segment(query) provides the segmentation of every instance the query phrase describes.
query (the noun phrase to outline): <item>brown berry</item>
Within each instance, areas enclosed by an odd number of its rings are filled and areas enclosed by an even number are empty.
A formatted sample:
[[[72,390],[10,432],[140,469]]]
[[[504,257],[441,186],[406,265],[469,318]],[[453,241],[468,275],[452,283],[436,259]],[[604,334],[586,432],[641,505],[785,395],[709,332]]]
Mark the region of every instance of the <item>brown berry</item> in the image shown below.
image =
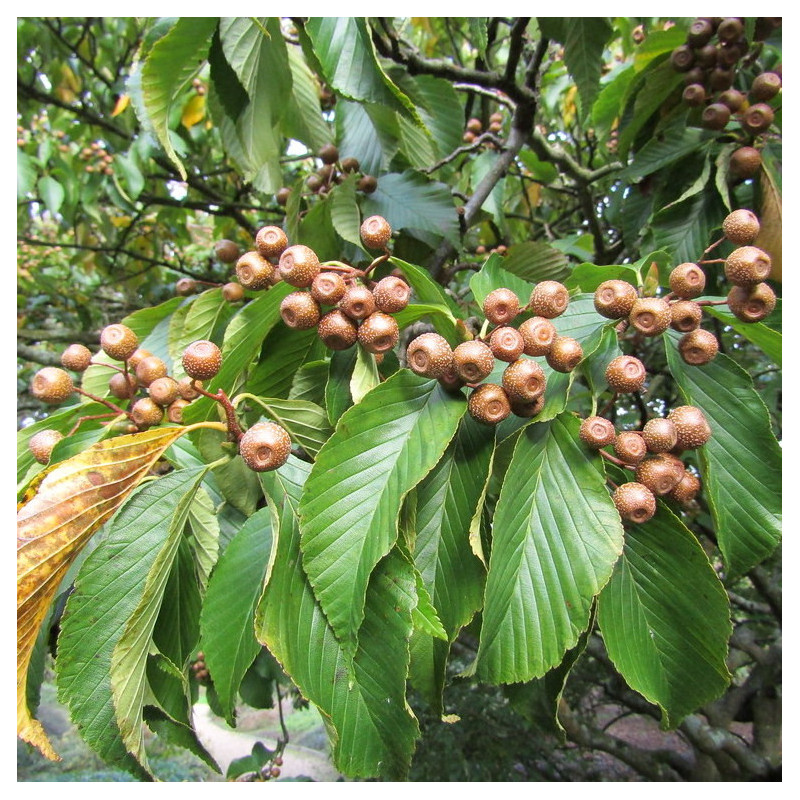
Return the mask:
[[[758,236],[760,229],[760,224],[758,218],[752,211],[745,209],[738,209],[728,214],[723,222],[722,229],[725,237],[735,245],[750,245]]]
[[[706,69],[716,66],[717,62],[717,46],[711,42],[695,50],[695,60],[696,66],[701,68]]]
[[[527,403],[521,402],[511,401],[511,409],[513,414],[522,418],[529,418],[537,416],[542,410],[545,404],[545,395],[541,394],[536,400]]]
[[[74,386],[70,375],[62,369],[54,367],[44,367],[35,374],[31,382],[31,392],[38,399],[48,404],[60,404],[74,392]]]
[[[286,430],[278,424],[271,422],[258,422],[246,431],[239,442],[239,452],[247,465],[252,471],[261,472],[274,470],[284,465],[288,459],[291,451],[291,439]]]
[[[521,333],[515,328],[508,326],[502,326],[495,329],[491,334],[489,338],[489,346],[494,356],[502,361],[511,362],[515,361],[522,355],[524,348],[524,340]]]
[[[768,316],[774,309],[777,301],[775,293],[768,284],[762,282],[752,286],[733,286],[729,292],[727,298],[729,310],[739,319],[745,322],[752,323],[759,322]]]
[[[671,303],[671,320],[670,325],[672,329],[684,333],[694,330],[700,326],[702,319],[702,307],[697,303],[691,300],[679,300]]]
[[[653,418],[646,423],[642,431],[642,436],[649,452],[654,453],[663,453],[668,452],[676,446],[677,442],[677,431],[675,425],[671,420],[664,418]]]
[[[377,215],[373,215],[364,220],[360,229],[360,234],[361,240],[367,249],[378,250],[385,248],[391,238],[392,230],[387,220],[381,216]]]
[[[485,318],[491,323],[495,325],[505,325],[512,321],[518,314],[520,310],[520,304],[517,295],[512,291],[506,288],[499,288],[490,292],[486,297],[483,303],[483,310]]]
[[[766,102],[776,96],[781,89],[782,82],[780,76],[773,72],[765,72],[757,76],[752,82],[749,93],[751,98],[756,102]]]
[[[371,175],[365,175],[357,182],[357,189],[366,194],[371,194],[376,191],[378,184],[377,179]]]
[[[175,288],[176,295],[181,296],[187,296],[195,293],[197,289],[197,281],[188,277],[180,278],[176,283]]]
[[[699,328],[686,334],[679,340],[678,347],[682,359],[688,364],[695,366],[703,365],[711,361],[717,354],[719,347],[718,342],[714,334],[702,328]]]
[[[241,251],[238,245],[232,241],[227,239],[223,239],[214,243],[214,249],[216,257],[223,263],[233,263],[241,256]]]
[[[545,356],[550,350],[557,334],[554,325],[550,320],[543,317],[532,317],[522,322],[518,329],[523,338],[524,348],[523,352],[529,356]]]
[[[466,130],[474,134],[479,134],[482,132],[483,128],[481,120],[476,118],[472,118],[467,121],[466,126],[465,125]]]
[[[683,474],[683,470],[678,471],[675,461],[670,457],[663,454],[659,454],[645,459],[637,465],[635,475],[638,482],[643,484],[652,492],[657,495],[665,495],[676,486]]]
[[[348,173],[357,172],[360,168],[360,163],[357,158],[351,157],[347,157],[342,159],[340,163],[341,168],[344,173]]]
[[[138,348],[129,358],[127,363],[130,370],[135,370],[139,363],[144,359],[153,355],[151,352],[142,348]]]
[[[616,433],[614,426],[609,420],[599,416],[591,416],[581,421],[580,430],[579,434],[582,441],[589,447],[593,449],[600,449],[610,445],[615,441]]]
[[[328,349],[339,351],[352,347],[357,342],[358,330],[357,323],[338,309],[334,309],[321,317],[317,329],[318,335]]]
[[[169,376],[166,376],[155,380],[148,386],[148,393],[151,399],[160,406],[165,407],[177,400],[179,396],[179,391],[177,382]]]
[[[130,399],[137,393],[138,385],[136,378],[132,374],[116,373],[109,379],[109,390],[112,395],[119,399]]]
[[[402,279],[392,274],[381,279],[372,290],[377,309],[386,313],[396,313],[407,307],[411,294],[411,287]]]
[[[756,103],[748,108],[744,113],[741,120],[742,127],[750,133],[756,135],[767,131],[774,121],[774,111],[770,106],[764,103]]]
[[[706,18],[698,18],[692,22],[687,33],[687,44],[694,48],[702,47],[710,41],[715,31],[712,22]]]
[[[133,405],[130,410],[133,421],[140,430],[144,430],[148,428],[161,423],[163,419],[164,413],[163,409],[150,398],[148,397],[137,400]]]
[[[278,270],[283,280],[293,286],[300,288],[310,287],[314,278],[320,273],[320,262],[315,252],[310,248],[304,245],[294,245],[283,251],[278,264]]]
[[[705,88],[700,83],[692,83],[685,87],[682,96],[684,102],[691,107],[699,107],[703,105],[706,99],[706,95]]]
[[[151,355],[139,361],[135,370],[137,379],[141,385],[148,386],[156,379],[166,376],[168,372],[166,364],[160,358]]]
[[[339,302],[339,307],[346,315],[355,320],[363,320],[376,310],[375,300],[372,291],[364,285],[358,284],[346,289],[345,293]]]
[[[701,483],[699,478],[695,475],[687,470],[678,483],[668,495],[670,497],[683,505],[686,505],[692,502],[701,489]]]
[[[178,387],[179,393],[182,399],[189,401],[193,400],[200,396],[200,392],[194,387],[194,381],[191,377],[187,376],[178,380]]]
[[[130,357],[138,347],[138,338],[134,332],[126,326],[121,324],[112,324],[104,328],[101,333],[100,340],[101,347],[106,354],[110,357],[117,360],[124,361]]]
[[[281,206],[286,206],[289,200],[291,193],[291,189],[288,187],[281,187],[276,194],[276,202]]]
[[[53,429],[44,429],[39,431],[30,438],[28,446],[36,461],[43,465],[49,462],[52,451],[56,444],[64,438],[63,434]]]
[[[615,319],[621,319],[628,316],[638,296],[636,288],[631,284],[621,280],[615,279],[603,282],[596,288],[594,296],[594,305],[597,312],[606,318]]]
[[[619,486],[614,492],[612,498],[616,508],[623,519],[638,524],[643,523],[652,518],[656,510],[656,499],[652,491],[639,482],[629,482]]]
[[[544,371],[537,362],[527,359],[520,359],[509,364],[503,372],[502,379],[502,386],[511,401],[518,403],[531,403],[545,393],[546,383],[546,377]]]
[[[556,371],[563,373],[568,373],[575,369],[575,368],[583,357],[583,351],[579,342],[573,338],[564,336],[556,336],[550,350],[546,355],[546,359],[549,366]]]
[[[719,95],[718,100],[729,108],[732,113],[735,113],[741,109],[746,99],[745,95],[734,89],[728,89]]]
[[[618,433],[614,441],[614,449],[615,455],[627,464],[631,465],[635,465],[641,462],[647,456],[647,447],[641,434],[634,431],[623,431]]]
[[[711,429],[703,413],[699,408],[692,406],[680,406],[672,409],[666,418],[671,421],[675,428],[677,436],[676,447],[682,450],[697,448],[707,443],[712,435]]]
[[[454,366],[452,349],[446,339],[435,332],[428,332],[420,335],[410,342],[407,349],[407,364],[417,374],[431,378],[437,378],[441,377]]]
[[[749,146],[739,148],[732,153],[729,163],[729,170],[732,177],[737,180],[743,180],[754,178],[759,172],[761,168],[762,160],[760,153],[757,149]]]
[[[234,282],[228,282],[222,286],[222,295],[225,300],[230,303],[235,303],[241,301],[244,296],[244,290],[241,284]]]
[[[458,345],[453,351],[454,368],[459,377],[468,383],[479,383],[489,376],[494,367],[495,361],[494,355],[488,345],[478,340],[471,340]]]
[[[688,262],[677,265],[671,272],[669,278],[669,286],[671,291],[676,295],[682,299],[692,299],[702,295],[705,288],[706,280],[705,275],[701,267],[695,263]]]
[[[669,303],[665,299],[650,297],[636,299],[629,315],[630,324],[637,330],[645,336],[655,336],[661,334],[669,327],[671,319],[671,311]]]
[[[257,233],[255,241],[256,247],[260,255],[267,259],[274,258],[278,258],[288,246],[288,239],[286,234],[280,227],[270,225],[260,228]]]
[[[375,311],[362,322],[358,329],[358,341],[367,351],[376,354],[384,353],[394,348],[399,340],[399,329],[397,321],[392,316],[380,311]]]
[[[185,407],[189,405],[189,401],[182,398],[178,398],[169,405],[166,410],[168,422],[169,421],[175,424],[182,424],[183,420],[182,414]]]
[[[334,145],[329,143],[323,146],[318,153],[319,158],[327,165],[334,165],[339,159],[339,153],[338,148]]]
[[[729,43],[733,43],[740,39],[744,31],[744,27],[740,18],[725,18],[718,24],[716,32],[720,42]]]
[[[720,103],[711,103],[703,111],[701,117],[701,123],[704,128],[711,130],[720,130],[724,129],[730,120],[731,112],[727,105]]]
[[[243,287],[249,290],[257,291],[269,288],[272,284],[272,279],[275,272],[274,266],[257,251],[248,251],[237,260],[235,269],[238,280]]]
[[[617,393],[629,393],[641,391],[644,387],[647,375],[645,366],[641,360],[633,356],[627,355],[621,355],[613,359],[608,365],[605,372],[606,381],[611,389]]]
[[[321,313],[319,305],[309,292],[302,291],[289,293],[280,303],[280,313],[283,320],[288,327],[298,330],[307,330],[316,327],[320,319]]]
[[[222,353],[216,344],[207,340],[197,340],[189,345],[184,351],[182,358],[183,369],[189,377],[199,380],[209,380],[218,374],[222,361]]]
[[[670,62],[674,70],[678,72],[685,72],[692,68],[695,62],[695,55],[693,49],[687,45],[681,45],[672,51],[670,58]]]
[[[464,381],[457,373],[454,366],[448,369],[444,374],[437,379],[444,390],[451,393],[459,392],[464,387],[465,383]],[[382,355],[376,355],[376,358],[382,358]]]
[[[510,400],[502,387],[496,384],[485,383],[473,390],[468,399],[468,412],[476,421],[489,425],[495,425],[508,417],[511,412]]]
[[[83,345],[78,343],[69,345],[61,355],[61,363],[64,368],[80,372],[85,371],[91,363],[92,355],[91,351]]]
[[[768,278],[771,272],[771,260],[768,254],[759,248],[747,245],[736,249],[727,257],[724,267],[725,276],[732,283],[739,286],[750,286],[761,282]]]
[[[323,305],[335,305],[344,295],[347,287],[342,276],[334,272],[321,272],[313,279],[310,290],[312,297],[319,303]]]
[[[550,319],[560,316],[567,308],[569,301],[569,293],[565,286],[558,282],[549,280],[538,283],[532,291],[528,308],[535,315]]]

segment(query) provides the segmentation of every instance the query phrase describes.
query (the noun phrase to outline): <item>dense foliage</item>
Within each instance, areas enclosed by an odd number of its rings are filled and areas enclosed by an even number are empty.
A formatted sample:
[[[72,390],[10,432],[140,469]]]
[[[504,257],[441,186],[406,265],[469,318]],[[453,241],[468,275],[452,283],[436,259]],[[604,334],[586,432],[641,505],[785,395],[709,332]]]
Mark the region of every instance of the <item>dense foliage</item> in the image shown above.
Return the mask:
[[[143,725],[213,763],[192,728],[192,705],[202,691],[219,715],[235,725],[237,703],[269,705],[281,685],[317,706],[326,721],[335,766],[353,778],[431,778],[440,745],[464,757],[440,773],[443,779],[505,779],[495,762],[529,779],[575,777],[537,743],[526,755],[519,736],[499,756],[481,745],[480,698],[488,725],[611,753],[647,780],[769,778],[780,770],[781,27],[776,19],[436,18],[200,18],[18,18],[18,733],[50,758],[57,758],[35,714],[48,650],[54,656],[58,690],[86,742],[108,762],[150,779]],[[687,493],[668,488],[640,524],[615,489],[645,479],[612,443],[619,431],[642,431],[650,454],[674,450],[649,432],[688,406],[699,408],[711,437],[679,446]],[[375,282],[393,275],[409,295],[373,331],[354,313],[343,327],[284,261],[304,259],[308,247],[323,269],[378,295]],[[601,706],[642,715],[681,735],[688,751],[634,747],[601,726]],[[431,366],[463,342],[492,343],[488,369],[474,380]],[[149,409],[112,383],[138,374],[141,395],[162,375],[205,382]],[[565,354],[513,345],[531,318],[549,318]],[[598,298],[609,282],[628,283],[646,311],[603,312]],[[284,740],[245,763],[257,778],[275,777]],[[645,367],[641,383],[621,389],[610,365],[622,356]],[[165,372],[144,379],[130,358],[137,347],[161,360]],[[753,211],[753,236],[722,227],[737,208]],[[518,363],[545,391],[523,396],[508,371]],[[262,438],[280,430],[278,469],[264,469]],[[92,365],[80,364],[61,360],[66,344],[88,346]],[[703,320],[681,329],[675,303],[686,300]],[[504,322],[496,309],[499,288],[521,309]],[[491,383],[514,414],[477,401]],[[613,438],[599,442],[584,423],[600,416]],[[349,347],[331,344],[330,328],[359,332]],[[288,236],[273,254],[260,240],[266,229]],[[682,277],[688,263],[705,283],[693,294]],[[28,444],[41,431],[56,431],[43,454]],[[214,369],[189,346],[208,341]],[[365,232],[361,221],[376,217],[390,226]]]

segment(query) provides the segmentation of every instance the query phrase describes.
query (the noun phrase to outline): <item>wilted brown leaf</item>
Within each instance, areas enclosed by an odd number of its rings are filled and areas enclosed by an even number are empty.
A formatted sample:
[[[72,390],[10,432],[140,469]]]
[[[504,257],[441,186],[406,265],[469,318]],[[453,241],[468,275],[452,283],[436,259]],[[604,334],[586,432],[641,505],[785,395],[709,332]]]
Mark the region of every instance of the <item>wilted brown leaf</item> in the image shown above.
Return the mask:
[[[771,280],[782,282],[782,202],[781,193],[768,169],[762,167],[760,185],[762,198],[760,212],[760,232],[754,244],[770,254],[772,265]]]

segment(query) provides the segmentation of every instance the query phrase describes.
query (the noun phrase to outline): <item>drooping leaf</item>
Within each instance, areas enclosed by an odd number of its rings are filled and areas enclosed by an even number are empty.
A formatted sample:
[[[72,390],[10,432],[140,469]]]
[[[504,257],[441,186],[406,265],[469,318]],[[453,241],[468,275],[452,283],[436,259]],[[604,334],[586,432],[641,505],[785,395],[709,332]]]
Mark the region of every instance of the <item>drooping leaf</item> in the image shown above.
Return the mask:
[[[330,362],[325,390],[325,405],[330,423],[335,427],[344,411],[353,404],[353,400],[350,389],[350,384],[358,352],[356,348],[349,348],[345,351],[333,351]]]
[[[396,115],[389,107],[375,104],[362,104],[339,99],[336,109],[336,138],[340,145],[340,156],[345,157],[354,157],[358,159],[361,169],[364,173],[376,176],[388,168],[390,161],[398,151],[400,140],[400,133]]]
[[[312,456],[316,456],[320,449],[328,439],[332,432],[325,410],[310,401],[281,399],[277,398],[257,398],[253,397],[253,401],[262,409],[265,415],[285,428],[295,442]]]
[[[292,89],[288,101],[283,122],[283,129],[289,137],[302,142],[313,152],[317,152],[332,139],[332,134],[323,118],[320,103],[318,83],[302,56],[298,47],[292,46],[287,48],[289,64],[292,77]]]
[[[604,62],[603,55],[604,48],[613,30],[609,19],[598,17],[576,17],[570,19],[567,25],[564,43],[564,60],[568,70],[578,88],[583,116],[588,116],[598,92],[602,67]]]
[[[631,164],[619,174],[619,178],[624,181],[637,182],[642,178],[660,170],[689,155],[702,150],[708,150],[714,138],[712,133],[700,128],[688,127],[684,124],[671,126],[657,137],[652,138],[636,155]]]
[[[487,295],[492,291],[498,288],[508,288],[516,294],[522,308],[528,304],[533,286],[528,281],[518,277],[505,269],[505,261],[503,257],[497,254],[492,254],[480,269],[471,276],[469,284],[476,302],[482,306]]]
[[[552,280],[563,281],[568,273],[568,259],[560,250],[544,242],[521,242],[511,246],[502,261],[503,269],[531,283],[537,283],[544,280]]]

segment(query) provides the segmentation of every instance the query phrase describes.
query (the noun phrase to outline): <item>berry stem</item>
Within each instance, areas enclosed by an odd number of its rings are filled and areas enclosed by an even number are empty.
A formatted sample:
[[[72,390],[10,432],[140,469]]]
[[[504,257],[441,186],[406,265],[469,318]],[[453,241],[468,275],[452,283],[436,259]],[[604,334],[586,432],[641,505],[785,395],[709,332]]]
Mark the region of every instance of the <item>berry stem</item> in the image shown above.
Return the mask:
[[[227,430],[230,441],[238,443],[243,436],[243,432],[238,422],[235,411],[235,408],[222,388],[215,394],[205,391],[199,384],[197,380],[193,380],[192,387],[202,395],[219,403],[225,411]]]
[[[372,262],[363,272],[364,277],[370,273],[374,269],[386,261],[391,257],[391,253],[386,249],[385,253],[375,258]]]
[[[132,414],[104,398],[95,395],[77,386],[74,387],[76,392],[96,402],[103,404],[117,414],[124,415],[130,419],[133,420]]]
[[[726,259],[720,258],[716,259],[712,259],[702,260],[696,263],[706,265],[704,264],[725,263]]]
[[[625,469],[633,469],[633,467],[622,460],[608,453],[603,450],[599,450],[601,456],[618,466]]]
[[[718,240],[710,245],[702,254],[701,259],[721,244],[727,240],[724,236]],[[702,262],[699,263],[709,263],[700,261]]]
[[[67,437],[72,436],[84,422],[96,419],[106,419],[111,417],[118,418],[121,416],[113,412],[108,412],[110,413],[83,416],[78,419],[67,435]]]
[[[330,261],[324,262],[319,266],[327,271],[338,271],[350,274],[356,274],[362,272],[355,268],[342,262],[333,260],[335,261]]]
[[[729,302],[725,299],[723,300],[701,300],[695,301],[698,305],[703,306],[725,305]]]

